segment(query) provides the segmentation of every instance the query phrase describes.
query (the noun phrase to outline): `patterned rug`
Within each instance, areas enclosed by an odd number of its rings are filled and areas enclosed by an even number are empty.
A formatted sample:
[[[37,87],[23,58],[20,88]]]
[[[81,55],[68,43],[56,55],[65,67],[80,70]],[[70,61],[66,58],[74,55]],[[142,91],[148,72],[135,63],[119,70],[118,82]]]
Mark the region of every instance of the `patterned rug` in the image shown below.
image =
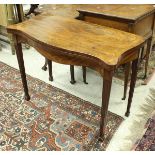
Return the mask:
[[[144,75],[145,60],[142,61],[142,63],[140,63],[138,70],[136,85],[136,86],[145,85],[150,81],[152,77],[155,72],[155,51],[152,51],[150,56],[148,68],[148,75],[146,79],[145,80],[143,79]],[[124,85],[124,69],[123,67],[119,67],[115,73],[115,77],[117,78],[114,79],[116,83],[123,85]]]
[[[135,146],[134,150],[137,151],[155,151],[155,115],[151,118],[149,118],[145,126],[145,130],[143,131],[145,131],[143,137],[139,140],[137,142],[135,145]]]
[[[56,150],[56,151],[60,150],[64,151],[71,150],[105,150],[115,132],[123,120],[123,118],[115,114],[108,112],[107,124],[106,131],[105,139],[102,143],[98,141],[98,136],[100,117],[100,107],[99,107],[70,94],[64,91],[54,87],[44,82],[30,76],[27,76],[29,91],[31,96],[31,100],[27,101],[23,100],[23,93],[20,75],[19,71],[5,64],[0,62],[0,150]]]

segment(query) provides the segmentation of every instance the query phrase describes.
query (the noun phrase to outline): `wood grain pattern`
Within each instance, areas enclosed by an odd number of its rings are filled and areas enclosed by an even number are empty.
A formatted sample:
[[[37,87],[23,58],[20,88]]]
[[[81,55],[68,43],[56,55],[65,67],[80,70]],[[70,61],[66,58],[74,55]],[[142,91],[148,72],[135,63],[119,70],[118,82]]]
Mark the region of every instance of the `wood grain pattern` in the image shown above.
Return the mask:
[[[72,18],[76,18],[79,14],[77,10],[81,5],[79,3],[78,5],[72,4],[46,4],[39,6],[39,10],[38,10],[42,15],[47,16],[52,16],[50,15],[59,16],[68,17]]]
[[[155,12],[155,7],[153,5],[145,4],[147,5],[141,4],[142,5],[136,4],[130,4],[132,5],[126,4],[113,5],[107,4],[100,5],[102,4],[98,5],[84,5],[80,6],[78,10],[81,12],[89,13],[90,11],[91,13],[93,12],[97,14],[99,14],[106,17],[115,17],[112,19],[116,20],[114,19],[118,20],[118,18],[121,22],[121,20],[125,22],[134,22],[143,19],[146,15],[151,14],[154,12]]]
[[[92,16],[84,16],[84,21],[85,21],[96,24],[109,27],[121,30],[128,32],[129,32],[128,23],[124,23],[119,21],[112,20],[101,18],[96,17]]]
[[[103,140],[104,139],[106,123],[106,118],[108,109],[111,87],[113,74],[115,69],[122,63],[133,61],[134,62],[138,62],[139,49],[143,45],[144,41],[142,37],[132,34],[118,30],[88,23],[74,19],[70,18],[66,18],[58,16],[41,16],[41,15],[34,18],[19,24],[13,25],[7,27],[8,32],[12,33],[16,39],[15,44],[18,62],[22,80],[26,100],[30,100],[27,84],[21,43],[25,42],[37,49],[38,51],[48,59],[48,64],[50,60],[66,64],[75,65],[86,66],[91,67],[99,71],[103,77],[102,104],[101,109],[100,132],[100,139]],[[131,105],[135,84],[136,81],[137,63],[134,63],[134,66],[132,70],[133,75],[131,81],[133,82],[130,86],[130,93],[129,97],[128,104]],[[130,111],[130,106],[127,110],[128,115]],[[51,66],[51,64],[48,65]]]
[[[129,52],[133,49],[138,49],[140,45],[144,42],[143,38],[139,36],[114,29],[86,23],[82,21],[79,21],[74,19],[66,18],[58,16],[50,16],[46,17],[38,16],[34,18],[19,24],[13,25],[8,27],[8,31],[13,33],[17,32],[22,34],[36,41],[59,49],[63,51],[64,50],[70,51],[71,54],[81,54],[88,55],[104,62],[105,64],[114,66],[121,62],[121,56],[126,54],[124,53]]]

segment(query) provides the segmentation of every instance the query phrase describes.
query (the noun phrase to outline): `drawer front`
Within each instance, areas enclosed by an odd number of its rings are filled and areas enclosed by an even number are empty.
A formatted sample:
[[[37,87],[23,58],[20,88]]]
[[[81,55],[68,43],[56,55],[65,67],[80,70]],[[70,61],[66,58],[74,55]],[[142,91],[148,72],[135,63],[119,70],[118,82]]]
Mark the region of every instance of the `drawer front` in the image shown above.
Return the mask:
[[[104,19],[99,17],[85,16],[84,19],[85,21],[96,24],[106,26],[113,28],[114,28],[128,32],[129,31],[128,24],[127,23],[123,23],[118,21],[108,20],[110,19]]]
[[[134,29],[134,33],[145,37],[147,38],[148,37],[152,34],[152,27],[154,20],[154,14],[152,14],[148,16],[141,20],[137,23],[136,24]]]
[[[151,36],[152,32],[152,25],[154,21],[154,14],[152,14],[139,21],[135,24],[133,28],[131,33],[133,33],[139,35],[140,35],[146,38],[146,39]],[[84,19],[85,21],[93,23],[114,28],[128,32],[129,32],[129,28],[128,23],[123,23],[118,21],[114,21],[109,19],[106,19],[99,17],[85,16]]]

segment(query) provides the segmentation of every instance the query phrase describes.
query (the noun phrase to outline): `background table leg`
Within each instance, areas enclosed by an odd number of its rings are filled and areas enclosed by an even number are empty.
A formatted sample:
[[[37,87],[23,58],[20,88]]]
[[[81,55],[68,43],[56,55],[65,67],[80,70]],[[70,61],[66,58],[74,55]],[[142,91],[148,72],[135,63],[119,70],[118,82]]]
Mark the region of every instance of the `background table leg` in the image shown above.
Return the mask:
[[[70,65],[70,69],[71,79],[70,83],[72,84],[76,83],[74,75],[74,65]]]
[[[83,82],[86,84],[88,84],[86,80],[86,67],[84,66],[82,66],[83,74]]]
[[[52,61],[48,59],[47,60],[49,72],[49,81],[53,81],[52,68]]]
[[[144,45],[141,49],[140,58],[140,62],[138,63],[141,63],[143,59],[144,53]]]
[[[129,94],[128,101],[127,110],[125,114],[125,116],[127,116],[128,117],[130,113],[130,109],[133,96],[135,86],[137,75],[138,63],[138,59],[137,59],[133,61],[132,64],[132,72],[130,86]]]
[[[27,82],[26,78],[25,69],[23,57],[23,55],[21,43],[17,43],[15,46],[17,58],[20,71],[21,75],[22,82],[24,90],[25,96],[25,100],[28,100],[26,101],[30,100],[30,95],[29,97]]]
[[[146,56],[145,69],[144,79],[147,78],[148,65],[150,53],[151,51],[151,47],[152,37],[148,39],[147,46]]]
[[[104,77],[105,77],[107,78],[103,78],[103,84],[102,97],[102,101],[101,114],[100,129],[100,138],[99,140],[103,141],[105,133],[106,123],[106,118],[108,110],[109,101],[110,95],[111,90],[112,78],[113,75],[111,71],[110,72],[105,70],[104,73]]]
[[[124,79],[125,77],[124,82],[124,92],[122,100],[125,100],[126,98],[127,91],[129,78],[130,72],[130,67],[131,69],[130,64],[131,63],[127,63],[126,65],[125,63],[125,75]]]
[[[45,57],[45,63],[43,67],[42,66],[42,70],[46,71],[47,69],[47,59]]]

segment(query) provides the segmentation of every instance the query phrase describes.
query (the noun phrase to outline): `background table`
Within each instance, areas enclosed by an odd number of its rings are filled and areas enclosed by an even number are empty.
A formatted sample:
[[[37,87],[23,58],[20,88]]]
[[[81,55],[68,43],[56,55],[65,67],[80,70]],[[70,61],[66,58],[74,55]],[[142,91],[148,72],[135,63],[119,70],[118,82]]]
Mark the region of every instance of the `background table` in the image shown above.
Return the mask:
[[[145,69],[144,78],[148,77],[147,76],[147,70],[150,52],[151,50],[151,44],[153,36],[154,23],[155,13],[155,7],[152,5],[135,5],[137,4],[132,5],[118,4],[120,5],[99,4],[97,5],[83,5],[79,6],[78,10],[79,12],[79,19],[89,22],[114,28],[128,32],[140,35],[144,37],[147,44],[146,56]],[[122,99],[126,98],[127,87],[129,74],[130,70],[130,65],[128,62],[125,67],[125,77],[124,90],[124,94]],[[144,48],[143,46],[141,58],[144,53]]]

